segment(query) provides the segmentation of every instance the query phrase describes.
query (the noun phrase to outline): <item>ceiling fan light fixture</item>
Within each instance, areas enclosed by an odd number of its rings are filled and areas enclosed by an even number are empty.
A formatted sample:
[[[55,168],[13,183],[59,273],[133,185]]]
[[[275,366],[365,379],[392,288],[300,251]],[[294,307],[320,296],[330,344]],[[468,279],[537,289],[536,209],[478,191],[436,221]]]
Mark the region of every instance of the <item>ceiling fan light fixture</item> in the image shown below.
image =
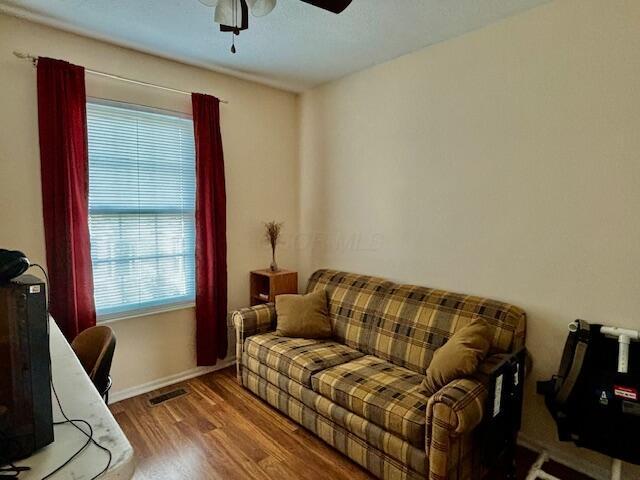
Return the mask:
[[[266,15],[270,13],[274,9],[276,5],[276,0],[247,0],[250,10],[253,16],[257,17],[261,17]]]
[[[218,0],[214,12],[214,19],[215,23],[222,25],[234,25],[234,7],[233,3],[238,0]]]
[[[232,41],[231,52],[236,54],[235,38],[240,32],[249,28],[249,22],[248,18],[250,12],[256,17],[264,16],[270,13],[276,6],[277,0],[198,0],[202,4],[214,8],[214,22],[219,24],[221,32],[232,32]],[[347,8],[353,0],[300,0],[319,8],[338,14]]]

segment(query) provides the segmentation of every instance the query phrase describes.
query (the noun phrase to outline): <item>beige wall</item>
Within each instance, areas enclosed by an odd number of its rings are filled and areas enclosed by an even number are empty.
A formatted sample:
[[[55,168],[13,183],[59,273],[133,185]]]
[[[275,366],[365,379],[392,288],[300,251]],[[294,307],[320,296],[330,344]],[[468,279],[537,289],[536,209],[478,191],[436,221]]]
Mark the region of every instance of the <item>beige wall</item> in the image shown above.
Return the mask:
[[[33,261],[45,263],[40,187],[35,71],[29,63],[15,58],[11,52],[16,49],[67,60],[86,67],[186,90],[213,94],[229,101],[221,110],[227,181],[228,226],[229,308],[246,306],[248,302],[248,271],[269,265],[269,248],[261,242],[261,221],[276,219],[283,220],[289,233],[297,232],[297,173],[297,97],[293,94],[70,34],[6,16],[0,15],[0,247],[22,249]],[[195,368],[194,343],[194,310],[184,310],[112,323],[118,337],[118,346],[113,367],[115,393]],[[190,97],[101,79],[87,75],[87,91],[90,95],[190,113]],[[279,259],[282,266],[296,268],[296,252],[291,249],[283,249]]]
[[[314,239],[301,258],[302,276],[321,266],[381,275],[399,280],[502,299],[524,307],[529,314],[528,343],[536,365],[529,378],[523,431],[525,440],[552,448],[557,455],[577,453],[576,449],[555,443],[554,425],[533,388],[535,380],[549,377],[557,368],[568,322],[578,318],[636,328],[640,327],[640,8],[637,0],[559,0],[480,30],[348,77],[306,93],[301,100],[300,191],[301,238]],[[607,466],[606,458],[581,452],[579,466],[601,477]]]

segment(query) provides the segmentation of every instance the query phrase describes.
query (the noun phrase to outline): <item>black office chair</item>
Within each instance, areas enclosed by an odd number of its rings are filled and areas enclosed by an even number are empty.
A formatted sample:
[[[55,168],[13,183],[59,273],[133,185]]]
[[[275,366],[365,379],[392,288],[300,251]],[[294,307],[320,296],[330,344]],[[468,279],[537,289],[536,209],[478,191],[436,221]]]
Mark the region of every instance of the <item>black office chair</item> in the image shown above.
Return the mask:
[[[110,375],[110,371],[113,357],[116,345],[116,338],[111,328],[106,326],[96,326],[87,329],[78,335],[73,341],[71,346],[94,385],[106,403],[108,404],[108,397],[112,382]]]

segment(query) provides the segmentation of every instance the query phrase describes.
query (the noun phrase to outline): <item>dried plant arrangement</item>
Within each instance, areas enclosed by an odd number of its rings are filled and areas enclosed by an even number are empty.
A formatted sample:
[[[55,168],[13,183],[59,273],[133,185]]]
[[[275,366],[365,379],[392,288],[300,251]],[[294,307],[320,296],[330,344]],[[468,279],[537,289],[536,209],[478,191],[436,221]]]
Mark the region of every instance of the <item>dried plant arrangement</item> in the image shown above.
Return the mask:
[[[270,270],[274,272],[278,272],[278,267],[275,256],[276,247],[279,241],[283,225],[283,222],[270,221],[272,222],[265,222],[265,238],[271,246],[272,252],[272,261],[270,266]]]

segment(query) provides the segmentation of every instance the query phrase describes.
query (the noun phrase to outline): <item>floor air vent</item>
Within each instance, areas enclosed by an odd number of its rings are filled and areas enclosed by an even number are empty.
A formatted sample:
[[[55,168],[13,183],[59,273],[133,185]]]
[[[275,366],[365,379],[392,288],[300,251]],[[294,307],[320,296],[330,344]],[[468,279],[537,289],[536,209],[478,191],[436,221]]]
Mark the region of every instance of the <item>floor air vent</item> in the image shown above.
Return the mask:
[[[161,404],[169,400],[177,398],[186,395],[188,392],[184,389],[180,388],[180,389],[173,390],[157,396],[150,398],[148,401],[151,406],[156,406]]]

